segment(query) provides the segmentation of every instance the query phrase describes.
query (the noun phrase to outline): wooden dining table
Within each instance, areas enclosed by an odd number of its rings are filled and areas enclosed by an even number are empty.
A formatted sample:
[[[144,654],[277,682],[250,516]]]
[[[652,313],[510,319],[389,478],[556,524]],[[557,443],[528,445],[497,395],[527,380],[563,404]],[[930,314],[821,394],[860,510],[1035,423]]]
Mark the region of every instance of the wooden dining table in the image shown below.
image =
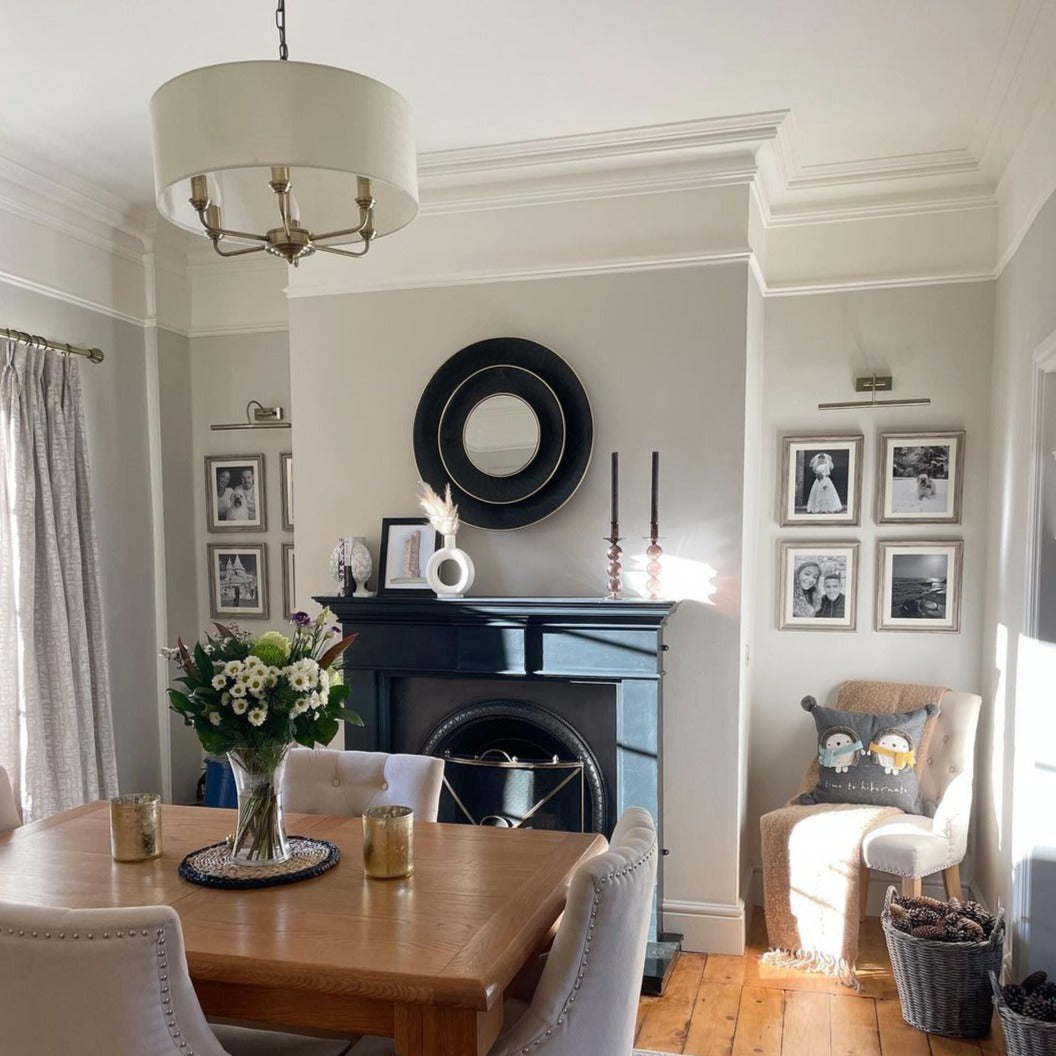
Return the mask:
[[[176,867],[188,852],[225,839],[233,828],[234,810],[199,807],[163,806],[161,858],[139,863],[115,863],[110,854],[108,805],[97,801],[0,835],[0,900],[76,908],[170,904],[180,916],[191,977],[207,1016],[294,1031],[348,1036],[374,1034],[392,1037],[399,1056],[479,1056],[489,1049],[502,1027],[503,993],[521,969],[543,947],[564,906],[568,882],[577,865],[606,848],[601,835],[432,823],[414,824],[414,875],[399,880],[371,880],[363,874],[361,818],[288,813],[287,832],[331,841],[341,849],[340,863],[313,879],[266,888],[231,890],[195,886],[179,877]]]

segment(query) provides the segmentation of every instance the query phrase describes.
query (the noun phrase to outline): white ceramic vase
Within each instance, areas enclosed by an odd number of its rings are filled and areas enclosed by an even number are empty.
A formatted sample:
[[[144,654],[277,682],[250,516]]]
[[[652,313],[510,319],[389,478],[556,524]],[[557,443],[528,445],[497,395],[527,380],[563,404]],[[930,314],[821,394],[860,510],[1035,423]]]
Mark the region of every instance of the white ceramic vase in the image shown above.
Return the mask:
[[[357,586],[353,596],[358,597],[366,597],[373,596],[373,592],[368,589],[368,583],[373,570],[372,558],[366,544],[365,537],[353,537],[349,562],[352,574]]]
[[[456,546],[456,538],[453,534],[444,536],[444,545],[432,554],[426,566],[426,581],[440,599],[463,597],[473,583],[475,572],[473,562],[467,553]],[[446,584],[441,580],[439,572],[441,565],[447,561],[453,562],[459,570],[458,580],[451,584]]]

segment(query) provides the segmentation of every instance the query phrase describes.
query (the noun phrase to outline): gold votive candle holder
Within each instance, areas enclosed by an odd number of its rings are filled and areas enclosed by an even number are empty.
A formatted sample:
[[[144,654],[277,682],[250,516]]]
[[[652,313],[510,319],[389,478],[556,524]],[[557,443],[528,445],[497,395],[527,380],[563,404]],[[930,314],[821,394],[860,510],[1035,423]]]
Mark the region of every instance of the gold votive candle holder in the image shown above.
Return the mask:
[[[410,876],[413,871],[413,809],[398,804],[368,808],[363,815],[363,846],[364,868],[366,876],[378,879],[389,879]]]
[[[110,798],[110,825],[112,858],[119,862],[133,862],[159,858],[162,852],[161,795],[150,793],[133,793]]]

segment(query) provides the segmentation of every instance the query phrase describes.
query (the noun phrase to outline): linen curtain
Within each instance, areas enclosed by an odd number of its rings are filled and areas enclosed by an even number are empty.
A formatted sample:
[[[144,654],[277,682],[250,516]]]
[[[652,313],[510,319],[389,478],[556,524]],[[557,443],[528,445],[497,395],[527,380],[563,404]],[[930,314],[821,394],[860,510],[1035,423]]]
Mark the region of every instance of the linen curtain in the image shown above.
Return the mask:
[[[0,340],[0,764],[8,770],[26,822],[117,792],[117,775],[97,553],[90,499],[88,454],[78,365],[60,354]]]

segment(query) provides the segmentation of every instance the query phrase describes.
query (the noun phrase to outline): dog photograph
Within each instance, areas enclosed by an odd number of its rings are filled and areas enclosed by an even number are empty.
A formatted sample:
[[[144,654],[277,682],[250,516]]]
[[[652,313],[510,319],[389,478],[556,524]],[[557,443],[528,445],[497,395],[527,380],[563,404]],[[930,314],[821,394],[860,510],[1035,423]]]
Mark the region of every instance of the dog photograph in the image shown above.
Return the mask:
[[[927,435],[881,434],[880,494],[878,500],[880,523],[957,523],[960,518],[960,485],[964,432]]]
[[[860,460],[862,436],[824,437],[804,437],[784,436],[782,440],[782,464],[784,468],[781,500],[781,521],[783,525],[828,523],[833,524],[857,524],[859,520]]]
[[[959,625],[959,582],[962,544],[958,541],[935,543],[891,543],[884,541],[879,544],[877,630],[957,630]]]
[[[854,630],[856,622],[857,543],[800,545],[783,541],[780,545],[781,583],[778,624],[781,629]]]
[[[265,531],[264,455],[246,455],[242,456],[209,456],[205,457],[206,473],[208,531],[213,532],[236,531]]]

